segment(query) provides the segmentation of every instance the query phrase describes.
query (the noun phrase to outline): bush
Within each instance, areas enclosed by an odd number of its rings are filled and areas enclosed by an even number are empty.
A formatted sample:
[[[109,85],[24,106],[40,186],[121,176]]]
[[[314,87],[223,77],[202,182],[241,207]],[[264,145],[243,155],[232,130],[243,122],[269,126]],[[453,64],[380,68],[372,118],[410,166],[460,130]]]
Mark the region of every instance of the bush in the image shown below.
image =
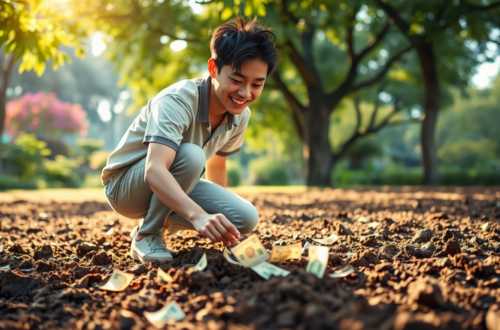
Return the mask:
[[[33,134],[23,134],[16,138],[13,145],[6,145],[4,150],[4,160],[6,165],[11,168],[12,172],[18,176],[23,181],[29,181],[33,179],[39,170],[39,165],[44,157],[50,155],[51,151],[47,147],[46,142],[37,140]]]
[[[102,171],[102,170],[106,165],[110,152],[106,151],[95,151],[90,155],[89,160],[89,167],[95,170]]]
[[[288,176],[285,167],[283,163],[274,161],[266,158],[259,158],[257,159],[253,159],[249,161],[249,169],[250,175],[254,185],[288,185]]]
[[[39,188],[39,183],[35,180],[24,181],[16,177],[11,175],[5,174],[0,173],[0,190],[5,190],[24,189],[22,190],[29,189],[35,189]]]
[[[67,158],[61,155],[57,155],[54,161],[48,160],[43,161],[43,171],[46,178],[50,187],[79,187],[81,183],[79,177],[76,172],[77,164],[76,160]]]
[[[241,172],[239,168],[239,164],[235,162],[231,161],[227,161],[227,186],[232,187],[239,186],[241,182],[242,176]]]
[[[79,155],[81,155],[84,159],[86,164],[89,164],[90,159],[90,155],[99,150],[103,147],[104,143],[105,142],[101,139],[97,139],[88,138],[84,139],[77,139],[76,144],[79,149]]]
[[[458,165],[462,169],[467,169],[476,168],[484,164],[494,161],[496,150],[496,146],[494,142],[488,139],[475,140],[463,140],[450,144],[446,144],[439,149],[438,155],[441,162],[446,165]]]

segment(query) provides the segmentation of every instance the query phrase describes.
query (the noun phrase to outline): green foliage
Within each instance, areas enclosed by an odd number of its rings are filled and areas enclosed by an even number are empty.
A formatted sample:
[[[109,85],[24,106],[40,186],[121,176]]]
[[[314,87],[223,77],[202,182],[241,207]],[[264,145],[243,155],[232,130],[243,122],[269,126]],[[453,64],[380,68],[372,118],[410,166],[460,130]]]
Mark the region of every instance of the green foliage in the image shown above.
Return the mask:
[[[44,157],[50,155],[51,151],[47,147],[47,143],[42,141],[37,140],[33,134],[25,134],[17,137],[14,141],[14,145],[6,145],[5,148],[4,160],[6,165],[10,166],[16,175],[23,181],[28,181],[34,178],[39,168],[39,165]]]
[[[75,19],[68,19],[68,15],[72,12],[64,4],[50,1],[30,0],[0,1],[0,46],[4,46],[5,54],[12,53],[15,61],[23,59],[18,69],[20,73],[26,70],[34,70],[39,77],[44,73],[47,60],[53,59],[52,67],[55,69],[65,63],[70,61],[68,54],[58,48],[64,45],[69,46],[76,46],[80,44],[79,39],[84,36],[86,29],[80,29],[81,20]]]
[[[443,145],[439,150],[438,155],[441,162],[446,165],[454,165],[458,166],[462,169],[470,169],[479,167],[495,161],[497,145],[492,141],[488,139],[482,139],[480,140],[460,140],[454,143]]]
[[[257,158],[249,161],[249,170],[251,179],[255,185],[288,185],[288,176],[284,164],[267,158]]]
[[[241,182],[242,178],[242,176],[239,163],[232,161],[228,160],[226,164],[227,166],[227,186],[232,187],[239,186]]]
[[[110,152],[108,151],[95,151],[90,155],[89,160],[89,164],[90,168],[91,168],[98,171],[102,171],[102,170],[106,165]]]
[[[49,183],[51,187],[79,187],[81,183],[80,179],[75,171],[78,165],[76,160],[67,158],[62,155],[57,155],[53,161],[45,159],[43,163],[43,173]]]
[[[104,143],[105,142],[101,139],[97,139],[88,138],[84,139],[78,139],[76,142],[76,146],[78,147],[79,151],[79,155],[83,157],[86,164],[89,164],[91,154],[99,150],[103,147]]]
[[[24,189],[22,190],[29,189],[35,189],[39,188],[39,183],[35,180],[24,181],[17,177],[13,176],[9,174],[0,173],[0,191],[11,190]]]

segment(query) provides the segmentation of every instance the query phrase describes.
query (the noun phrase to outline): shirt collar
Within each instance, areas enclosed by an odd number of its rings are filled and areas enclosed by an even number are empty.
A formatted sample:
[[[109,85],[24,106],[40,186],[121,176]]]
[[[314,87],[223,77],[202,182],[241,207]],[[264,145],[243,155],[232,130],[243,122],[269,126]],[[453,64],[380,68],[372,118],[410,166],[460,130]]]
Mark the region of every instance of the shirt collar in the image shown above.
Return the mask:
[[[204,79],[198,84],[199,92],[199,98],[197,120],[199,122],[209,122],[209,102],[211,83],[211,77],[209,76]],[[227,122],[232,124],[238,127],[238,118],[234,115],[230,113],[227,113]]]

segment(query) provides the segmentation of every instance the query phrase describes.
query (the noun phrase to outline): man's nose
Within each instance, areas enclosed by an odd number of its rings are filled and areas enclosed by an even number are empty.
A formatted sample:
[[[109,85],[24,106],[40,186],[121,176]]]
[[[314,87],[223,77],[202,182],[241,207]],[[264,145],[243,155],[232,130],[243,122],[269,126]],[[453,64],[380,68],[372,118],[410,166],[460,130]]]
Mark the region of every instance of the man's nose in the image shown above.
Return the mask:
[[[243,98],[249,98],[250,96],[250,88],[246,86],[243,86],[238,92],[239,95]]]

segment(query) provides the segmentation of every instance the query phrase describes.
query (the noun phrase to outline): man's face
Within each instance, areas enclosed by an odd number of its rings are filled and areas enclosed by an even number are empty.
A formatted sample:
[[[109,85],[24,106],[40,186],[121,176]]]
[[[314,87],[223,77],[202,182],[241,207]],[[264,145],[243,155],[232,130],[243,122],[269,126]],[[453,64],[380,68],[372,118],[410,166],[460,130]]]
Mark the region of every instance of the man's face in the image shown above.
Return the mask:
[[[268,67],[267,63],[257,59],[249,60],[243,63],[239,73],[235,69],[228,65],[223,66],[219,73],[212,58],[209,62],[209,70],[213,79],[212,84],[220,103],[229,113],[237,115],[243,112],[243,110],[256,100],[260,96],[262,92],[267,74]],[[211,61],[215,70],[211,72],[210,68]]]

